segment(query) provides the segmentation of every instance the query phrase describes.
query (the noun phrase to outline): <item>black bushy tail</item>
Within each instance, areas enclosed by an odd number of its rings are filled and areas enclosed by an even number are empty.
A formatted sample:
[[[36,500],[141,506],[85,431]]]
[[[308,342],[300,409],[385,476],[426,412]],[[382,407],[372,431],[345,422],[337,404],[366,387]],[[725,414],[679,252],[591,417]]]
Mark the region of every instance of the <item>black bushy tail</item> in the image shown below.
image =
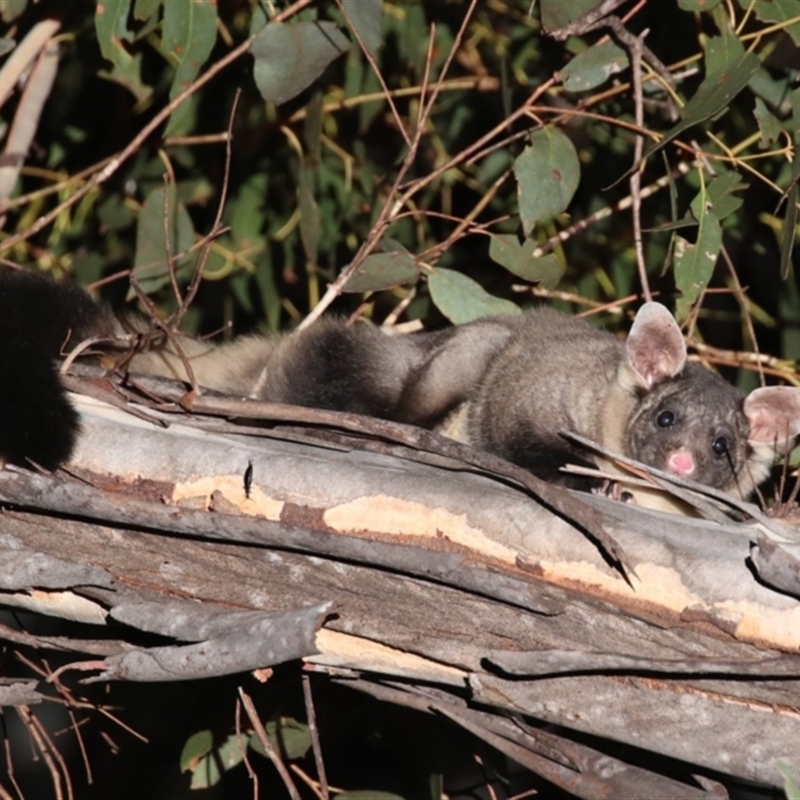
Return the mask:
[[[48,469],[54,469],[69,457],[79,432],[78,416],[68,400],[59,380],[56,361],[63,348],[75,346],[80,340],[82,331],[101,315],[100,309],[85,292],[75,286],[60,284],[34,272],[5,270],[0,272],[0,460],[26,466],[33,462]]]

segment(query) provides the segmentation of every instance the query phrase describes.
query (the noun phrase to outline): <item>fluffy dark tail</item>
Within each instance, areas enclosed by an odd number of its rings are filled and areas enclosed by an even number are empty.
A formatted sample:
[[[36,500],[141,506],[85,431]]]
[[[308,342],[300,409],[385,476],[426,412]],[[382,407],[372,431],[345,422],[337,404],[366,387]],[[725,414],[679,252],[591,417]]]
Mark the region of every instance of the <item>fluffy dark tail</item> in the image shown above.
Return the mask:
[[[84,332],[100,317],[102,313],[85,292],[73,286],[58,284],[36,273],[0,270],[0,460],[26,466],[33,462],[48,469],[54,469],[69,457],[78,435],[78,417],[68,400],[58,378],[56,361],[61,351],[77,344]]]

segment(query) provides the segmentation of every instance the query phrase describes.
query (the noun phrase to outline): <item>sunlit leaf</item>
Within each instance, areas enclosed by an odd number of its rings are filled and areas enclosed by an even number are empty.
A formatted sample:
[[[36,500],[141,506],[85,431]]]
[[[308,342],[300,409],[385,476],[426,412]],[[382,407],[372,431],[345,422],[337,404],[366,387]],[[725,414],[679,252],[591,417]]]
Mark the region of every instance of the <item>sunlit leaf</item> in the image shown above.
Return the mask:
[[[675,276],[676,286],[681,293],[676,306],[678,319],[684,319],[688,314],[689,309],[707,286],[715,267],[722,241],[722,229],[718,218],[709,208],[709,204],[705,190],[701,191],[695,198],[691,205],[692,212],[698,222],[698,231],[696,243],[692,244],[682,237],[677,237],[675,247]]]
[[[528,239],[521,245],[515,235],[497,234],[491,237],[489,255],[494,261],[522,279],[532,283],[536,283],[550,289],[557,285],[564,271],[563,267],[557,256],[551,253],[542,257],[534,258],[532,254],[536,244]]]
[[[454,324],[462,324],[482,317],[500,314],[521,314],[520,308],[512,302],[490,295],[476,282],[467,276],[449,269],[437,268],[428,276],[428,284],[431,297],[439,310]]]
[[[514,170],[518,183],[519,209],[525,235],[529,235],[536,223],[562,212],[567,208],[578,186],[580,178],[580,164],[574,146],[567,136],[556,128],[550,127],[536,131],[531,137],[531,143],[515,161]]]
[[[207,755],[211,750],[213,746],[213,736],[210,730],[201,730],[189,737],[184,746],[179,761],[181,772],[194,769],[201,759]]]

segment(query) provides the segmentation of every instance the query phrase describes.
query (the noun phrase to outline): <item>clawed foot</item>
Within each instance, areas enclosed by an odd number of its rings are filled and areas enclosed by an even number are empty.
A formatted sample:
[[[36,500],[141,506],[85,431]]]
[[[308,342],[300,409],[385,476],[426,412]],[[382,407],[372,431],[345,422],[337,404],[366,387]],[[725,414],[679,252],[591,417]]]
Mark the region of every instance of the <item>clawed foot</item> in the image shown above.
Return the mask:
[[[610,480],[604,480],[602,486],[594,488],[593,492],[599,495],[625,503],[637,505],[636,499],[630,491],[623,488],[623,484],[618,481]]]

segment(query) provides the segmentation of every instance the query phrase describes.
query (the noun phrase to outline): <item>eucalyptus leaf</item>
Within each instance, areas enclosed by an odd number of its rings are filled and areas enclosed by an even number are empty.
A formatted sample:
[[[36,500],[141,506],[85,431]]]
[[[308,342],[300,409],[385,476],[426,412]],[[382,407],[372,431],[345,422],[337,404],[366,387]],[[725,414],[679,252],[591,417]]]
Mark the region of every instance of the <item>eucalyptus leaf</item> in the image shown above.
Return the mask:
[[[184,205],[176,200],[176,188],[171,184],[166,187],[166,203],[164,186],[157,188],[148,195],[141,209],[137,225],[136,248],[133,271],[144,293],[149,294],[167,283],[169,279],[168,256],[177,254],[190,248],[194,241],[194,230],[191,219]],[[188,255],[176,261],[176,268],[188,264]]]
[[[289,23],[270,23],[260,30],[250,48],[255,60],[254,71],[254,80],[264,100],[280,104],[294,97],[314,82],[332,61],[347,50],[350,44],[347,38],[334,23],[327,21]]]
[[[675,276],[676,286],[681,293],[676,306],[677,315],[680,320],[685,319],[691,306],[699,297],[702,291],[706,288],[714,270],[722,241],[722,231],[720,221],[710,209],[705,191],[701,191],[694,199],[691,206],[693,214],[698,221],[698,233],[696,242],[692,244],[682,237],[677,237],[675,247]]]
[[[432,300],[445,317],[455,324],[463,324],[482,317],[500,314],[521,314],[520,308],[512,302],[490,295],[475,281],[467,276],[449,269],[437,268],[428,276],[428,285]]]
[[[720,174],[711,181],[707,188],[708,197],[711,204],[711,209],[716,217],[721,220],[740,208],[743,203],[743,199],[734,195],[735,192],[747,190],[748,185],[737,172],[729,171]]]
[[[357,31],[360,38],[366,48],[372,55],[376,54],[382,42],[382,0],[343,0],[342,5],[352,25]]]
[[[162,44],[165,50],[177,64],[170,92],[170,101],[185,90],[197,77],[201,68],[210,55],[217,38],[217,0],[193,0],[185,3],[165,2],[163,6],[163,23]],[[173,111],[165,132],[167,136],[185,132],[187,125],[191,124],[190,113],[191,108],[185,101]]]
[[[696,13],[707,11],[709,11],[719,4],[723,0],[678,0],[678,6],[683,10]]]
[[[113,64],[113,69],[104,76],[116,82],[128,89],[136,98],[141,103],[152,95],[153,89],[143,83],[141,70],[142,64],[141,52],[132,56],[125,47],[124,43],[133,39],[133,33],[128,26],[131,0],[104,0],[104,3],[98,3],[95,15],[95,25],[97,40],[102,56]]]
[[[605,83],[609,77],[622,71],[628,67],[629,61],[627,53],[614,42],[609,40],[603,43],[593,46],[574,57],[565,68],[557,73],[566,90],[572,92],[588,91]]]
[[[28,5],[28,0],[2,0],[0,3],[0,17],[4,23],[10,23],[24,12]]]
[[[230,734],[217,748],[212,745],[204,755],[191,762],[191,766],[182,767],[183,771],[190,771],[192,775],[190,785],[190,789],[204,789],[209,788],[217,784],[224,773],[237,766],[242,762],[244,756],[243,743],[236,734]],[[201,733],[211,735],[207,730]],[[207,737],[203,736],[203,743]]]
[[[496,234],[491,236],[489,254],[494,261],[522,279],[529,282],[540,284],[547,288],[554,288],[558,283],[564,271],[559,259],[553,253],[537,258],[533,258],[534,243],[528,239],[524,244],[520,244],[516,236],[512,234]]]
[[[190,736],[184,745],[179,759],[180,769],[182,772],[192,770],[196,766],[197,762],[209,753],[213,746],[213,736],[211,730],[201,730]]]
[[[531,143],[515,161],[514,170],[518,183],[519,209],[525,235],[529,235],[538,221],[552,217],[567,208],[578,186],[580,178],[580,163],[574,147],[569,138],[557,128],[549,127],[536,131],[531,137]]]
[[[772,114],[761,97],[756,97],[754,112],[753,112],[761,134],[759,144],[763,149],[776,142],[781,136],[784,128],[780,121]]]
[[[295,760],[305,757],[312,745],[311,735],[309,726],[290,717],[281,717],[276,720],[271,720],[264,725],[268,740],[275,751],[280,753],[290,760]],[[249,744],[253,750],[263,756],[268,757],[259,738],[254,734],[250,737]]]
[[[541,18],[544,29],[549,32],[556,31],[580,18],[600,5],[604,0],[570,0],[566,2],[562,0],[541,0]]]
[[[162,4],[162,0],[135,0],[133,15],[136,20],[140,22],[146,21],[156,15]]]
[[[365,259],[355,273],[348,280],[343,287],[343,292],[357,292],[376,291],[414,282],[418,279],[419,269],[413,257],[405,251],[373,254]]]
[[[738,0],[740,7],[749,13],[754,13],[762,22],[777,23],[783,23],[800,18],[800,0],[761,0]],[[800,45],[800,22],[796,21],[789,25],[784,26],[783,30],[791,37],[795,45]]]
[[[724,68],[707,76],[696,92],[683,109],[681,121],[664,134],[662,139],[648,150],[646,157],[662,149],[670,142],[694,125],[707,121],[729,105],[735,96],[745,88],[750,80],[760,67],[760,60],[751,52],[745,54],[738,62],[729,64]]]
[[[743,57],[745,53],[744,46],[731,27],[724,8],[720,7],[714,14],[721,31],[721,35],[708,37],[704,42],[705,58],[705,69],[707,76],[726,69],[728,65],[735,63]]]

